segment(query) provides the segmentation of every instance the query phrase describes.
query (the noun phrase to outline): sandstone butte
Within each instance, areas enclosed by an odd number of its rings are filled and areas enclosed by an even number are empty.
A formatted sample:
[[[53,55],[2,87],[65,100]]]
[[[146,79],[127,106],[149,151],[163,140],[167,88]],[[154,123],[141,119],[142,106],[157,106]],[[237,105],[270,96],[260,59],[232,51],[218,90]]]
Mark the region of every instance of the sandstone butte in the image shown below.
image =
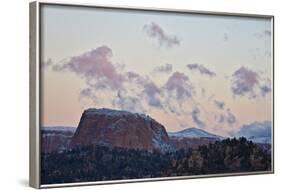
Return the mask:
[[[132,147],[133,149],[156,150],[164,151],[172,148],[171,147],[168,135],[163,125],[162,125],[147,115],[127,112],[128,111],[120,111],[109,109],[96,109],[92,108],[84,111],[80,120],[78,127],[71,140],[70,146],[73,147],[77,146],[90,145],[105,145],[115,147],[119,147],[131,149]]]

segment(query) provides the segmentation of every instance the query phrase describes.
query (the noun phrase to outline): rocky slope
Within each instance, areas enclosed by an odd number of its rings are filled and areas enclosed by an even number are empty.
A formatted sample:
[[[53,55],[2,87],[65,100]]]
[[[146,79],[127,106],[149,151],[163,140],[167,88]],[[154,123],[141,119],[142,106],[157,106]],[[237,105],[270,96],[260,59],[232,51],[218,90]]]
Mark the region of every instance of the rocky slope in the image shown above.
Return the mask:
[[[115,110],[102,108],[104,109],[91,109],[85,110],[81,117],[79,125],[71,141],[71,147],[79,146],[84,145],[105,145],[115,147],[120,147],[132,149],[142,149],[150,151],[154,150],[158,150],[162,152],[172,150],[168,135],[164,127],[159,123],[153,119],[146,115]]]

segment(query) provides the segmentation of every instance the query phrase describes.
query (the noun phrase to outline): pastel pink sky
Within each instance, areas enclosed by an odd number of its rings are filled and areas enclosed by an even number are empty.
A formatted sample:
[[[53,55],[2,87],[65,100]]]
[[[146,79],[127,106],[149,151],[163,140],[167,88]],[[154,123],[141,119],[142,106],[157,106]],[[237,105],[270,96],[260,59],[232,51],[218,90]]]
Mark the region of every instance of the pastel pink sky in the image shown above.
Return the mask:
[[[271,20],[259,18],[180,14],[174,14],[134,11],[109,10],[90,8],[80,8],[44,5],[42,19],[42,71],[42,126],[77,126],[84,110],[91,107],[98,108],[104,107],[148,114],[166,127],[167,131],[176,131],[191,127],[195,127],[226,136],[235,133],[242,125],[254,122],[271,121],[272,100],[271,85],[272,78],[271,45]]]

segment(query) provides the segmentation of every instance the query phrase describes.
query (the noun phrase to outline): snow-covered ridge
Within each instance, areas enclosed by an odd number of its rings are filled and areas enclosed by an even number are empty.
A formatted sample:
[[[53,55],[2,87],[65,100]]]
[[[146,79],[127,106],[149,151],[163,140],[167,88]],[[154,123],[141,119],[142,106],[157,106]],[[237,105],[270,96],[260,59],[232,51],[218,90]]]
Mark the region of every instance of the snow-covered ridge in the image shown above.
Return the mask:
[[[148,119],[153,120],[151,117],[142,113],[133,113],[128,111],[122,110],[117,110],[105,108],[90,108],[84,111],[87,115],[89,114],[102,115],[116,117],[129,116],[140,117],[144,119]]]
[[[177,132],[170,132],[168,133],[169,137],[175,137],[180,139],[183,138],[210,138],[223,139],[223,137],[210,133],[201,129],[195,128],[187,128],[187,129]]]

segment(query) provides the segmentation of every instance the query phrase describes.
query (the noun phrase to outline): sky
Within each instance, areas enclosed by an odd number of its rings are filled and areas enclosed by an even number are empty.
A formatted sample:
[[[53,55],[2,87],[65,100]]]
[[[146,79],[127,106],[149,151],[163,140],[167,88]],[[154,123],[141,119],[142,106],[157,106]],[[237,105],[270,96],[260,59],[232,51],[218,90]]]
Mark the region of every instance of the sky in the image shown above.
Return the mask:
[[[172,13],[110,9],[53,5],[43,5],[41,12],[41,43],[42,87],[41,91],[42,103],[42,126],[78,126],[81,115],[86,108],[109,108],[147,114],[165,126],[168,131],[178,131],[187,128],[194,127],[225,136],[234,136],[243,126],[255,123],[270,122],[272,117],[271,108],[272,93],[271,30],[271,19],[264,18],[243,17]]]

